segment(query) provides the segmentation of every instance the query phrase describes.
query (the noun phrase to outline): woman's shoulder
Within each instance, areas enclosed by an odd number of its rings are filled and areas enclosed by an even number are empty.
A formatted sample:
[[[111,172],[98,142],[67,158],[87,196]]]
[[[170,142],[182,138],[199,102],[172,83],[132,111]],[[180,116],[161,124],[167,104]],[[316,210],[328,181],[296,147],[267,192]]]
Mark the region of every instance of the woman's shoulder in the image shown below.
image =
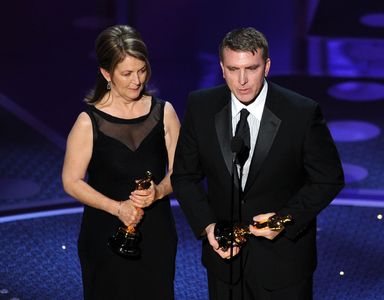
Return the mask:
[[[162,100],[164,104],[164,120],[165,124],[169,123],[174,125],[178,125],[180,122],[177,114],[176,111],[171,103],[171,102],[163,100]]]
[[[92,135],[93,127],[91,119],[89,115],[84,111],[77,116],[77,117],[76,121],[75,121],[69,134],[68,139],[72,141],[78,141],[80,142],[82,140],[87,139],[88,136]]]
[[[152,101],[153,107],[157,106],[162,108],[164,112],[164,114],[170,114],[175,113],[175,110],[173,106],[169,101],[161,99],[161,98],[154,96],[152,96]]]
[[[164,110],[164,114],[165,118],[174,118],[178,119],[178,117],[176,111],[173,106],[170,102],[166,101],[165,104]]]
[[[91,114],[91,111],[89,110],[85,110],[79,114],[75,122],[74,127],[82,128],[84,129],[89,128],[92,126],[92,122],[90,114]]]

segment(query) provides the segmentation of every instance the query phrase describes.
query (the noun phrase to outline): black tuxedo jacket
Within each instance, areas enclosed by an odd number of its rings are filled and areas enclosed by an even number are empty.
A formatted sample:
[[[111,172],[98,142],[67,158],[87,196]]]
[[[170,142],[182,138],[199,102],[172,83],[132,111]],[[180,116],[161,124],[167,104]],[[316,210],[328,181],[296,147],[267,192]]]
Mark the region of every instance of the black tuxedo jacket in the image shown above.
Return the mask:
[[[314,101],[272,83],[268,81],[268,91],[257,140],[244,192],[243,202],[240,206],[243,224],[251,224],[253,216],[263,213],[275,212],[282,215],[291,214],[294,220],[278,237],[271,241],[265,238],[251,236],[242,251],[244,276],[251,282],[255,281],[270,289],[284,287],[312,274],[316,266],[316,215],[329,204],[344,186],[344,177],[337,150],[324,120],[318,104]],[[231,117],[231,101],[230,90],[224,85],[213,88],[192,92],[189,97],[187,108],[176,151],[172,179],[172,183],[175,194],[197,238],[203,236],[207,225],[222,220],[230,220],[232,158],[231,147],[232,132]],[[207,240],[203,238],[202,260],[205,267],[223,281],[229,281],[229,262],[223,259],[213,251]],[[240,258],[233,259],[233,279],[238,280],[240,267]]]

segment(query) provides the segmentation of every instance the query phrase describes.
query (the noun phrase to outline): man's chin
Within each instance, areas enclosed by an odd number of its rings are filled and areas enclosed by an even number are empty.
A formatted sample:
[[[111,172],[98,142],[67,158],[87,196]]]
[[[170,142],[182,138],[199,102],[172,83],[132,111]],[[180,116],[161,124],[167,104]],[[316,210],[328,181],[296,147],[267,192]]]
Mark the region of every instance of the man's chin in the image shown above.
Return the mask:
[[[255,98],[250,96],[243,96],[239,95],[241,96],[236,96],[239,101],[244,104],[249,104],[253,102]]]

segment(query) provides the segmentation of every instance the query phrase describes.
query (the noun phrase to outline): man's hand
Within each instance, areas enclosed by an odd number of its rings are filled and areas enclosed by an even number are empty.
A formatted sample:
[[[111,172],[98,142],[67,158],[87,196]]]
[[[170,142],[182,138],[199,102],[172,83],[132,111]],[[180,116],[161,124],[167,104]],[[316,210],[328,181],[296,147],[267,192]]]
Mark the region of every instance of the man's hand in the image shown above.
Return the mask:
[[[250,232],[254,235],[258,237],[264,237],[270,240],[272,240],[283,231],[283,229],[276,231],[271,230],[267,227],[259,229],[255,226],[251,225],[249,227]],[[265,214],[261,214],[253,217],[253,221],[257,222],[262,223],[266,222],[271,216],[275,215],[275,213],[269,213]]]
[[[211,223],[213,224],[208,225],[205,230],[206,230],[208,240],[214,251],[223,258],[226,259],[230,259],[231,257],[231,248],[229,248],[225,251],[223,251],[220,247],[219,249],[219,245],[216,239],[215,238],[214,233],[215,223]],[[236,246],[235,246],[233,247],[232,248],[232,257],[238,254],[240,250],[240,248]]]

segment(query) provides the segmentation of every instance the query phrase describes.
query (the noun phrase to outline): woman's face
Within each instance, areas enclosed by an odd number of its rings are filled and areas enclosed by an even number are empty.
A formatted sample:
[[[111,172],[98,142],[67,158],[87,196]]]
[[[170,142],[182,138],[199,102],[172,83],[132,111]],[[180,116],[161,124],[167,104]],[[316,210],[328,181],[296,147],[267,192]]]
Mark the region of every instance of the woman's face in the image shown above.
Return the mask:
[[[137,100],[140,98],[142,90],[143,90],[146,82],[147,76],[147,67],[145,62],[131,56],[127,55],[124,60],[117,64],[112,76],[110,79],[111,83],[111,91],[124,99],[128,101]]]

